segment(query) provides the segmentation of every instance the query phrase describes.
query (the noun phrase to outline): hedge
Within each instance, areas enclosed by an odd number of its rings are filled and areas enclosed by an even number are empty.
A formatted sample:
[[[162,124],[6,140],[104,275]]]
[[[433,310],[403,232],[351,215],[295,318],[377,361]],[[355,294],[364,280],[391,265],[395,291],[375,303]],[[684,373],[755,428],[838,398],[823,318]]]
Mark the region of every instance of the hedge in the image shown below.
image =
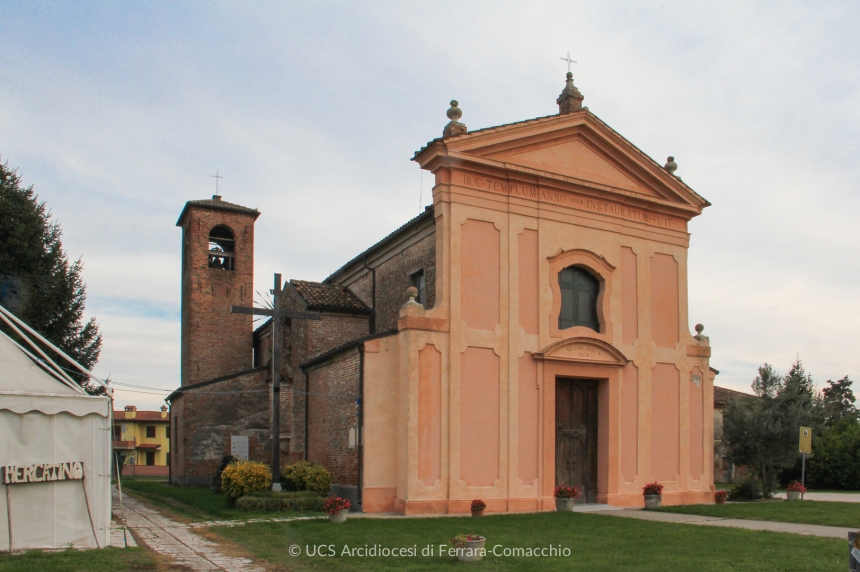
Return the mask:
[[[323,512],[323,508],[326,498],[309,491],[287,491],[277,492],[267,491],[265,492],[256,492],[238,499],[235,503],[235,508],[242,511],[255,512],[296,511],[309,512]]]

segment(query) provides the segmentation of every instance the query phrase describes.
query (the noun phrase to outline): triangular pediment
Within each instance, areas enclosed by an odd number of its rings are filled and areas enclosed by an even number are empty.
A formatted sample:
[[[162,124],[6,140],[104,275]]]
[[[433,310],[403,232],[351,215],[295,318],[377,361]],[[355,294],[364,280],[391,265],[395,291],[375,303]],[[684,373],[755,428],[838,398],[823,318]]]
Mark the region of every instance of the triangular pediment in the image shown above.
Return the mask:
[[[449,154],[461,161],[472,157],[485,165],[509,171],[521,171],[546,178],[585,184],[610,193],[614,191],[629,196],[638,196],[647,201],[674,204],[682,208],[700,212],[709,203],[681,181],[588,111],[573,114],[552,116],[467,133],[443,140]]]
[[[527,145],[523,148],[516,148],[486,155],[489,158],[555,173],[649,195],[660,196],[657,192],[640,183],[633,174],[582,137],[572,136],[564,140],[551,142],[547,144]]]

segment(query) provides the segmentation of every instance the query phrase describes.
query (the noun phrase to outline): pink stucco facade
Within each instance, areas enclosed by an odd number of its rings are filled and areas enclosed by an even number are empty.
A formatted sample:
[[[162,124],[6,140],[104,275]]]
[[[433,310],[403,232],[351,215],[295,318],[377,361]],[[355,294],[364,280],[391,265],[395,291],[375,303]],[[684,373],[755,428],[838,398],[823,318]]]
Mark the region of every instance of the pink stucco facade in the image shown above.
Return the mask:
[[[435,513],[468,512],[471,499],[483,498],[490,512],[552,510],[556,477],[556,387],[560,379],[587,380],[596,388],[596,502],[625,506],[643,506],[642,485],[657,480],[664,484],[663,504],[710,502],[713,497],[713,378],[707,337],[691,335],[687,299],[688,221],[708,206],[708,202],[586,110],[436,140],[420,151],[414,160],[436,177],[433,194],[436,229],[435,305],[430,309],[408,302],[401,311],[397,334],[364,342],[363,509],[368,512]],[[599,331],[583,326],[560,328],[559,272],[572,266],[586,269],[601,284],[597,304]]]

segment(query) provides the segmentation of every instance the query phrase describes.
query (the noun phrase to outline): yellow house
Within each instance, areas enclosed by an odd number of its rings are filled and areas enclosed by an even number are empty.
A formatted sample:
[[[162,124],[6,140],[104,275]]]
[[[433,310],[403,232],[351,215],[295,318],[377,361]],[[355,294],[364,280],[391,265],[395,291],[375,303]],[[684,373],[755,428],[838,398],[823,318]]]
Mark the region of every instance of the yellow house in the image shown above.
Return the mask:
[[[121,464],[123,476],[168,476],[168,468],[170,460],[170,425],[166,406],[162,406],[160,411],[138,411],[136,406],[130,405],[123,411],[114,411],[114,455]]]

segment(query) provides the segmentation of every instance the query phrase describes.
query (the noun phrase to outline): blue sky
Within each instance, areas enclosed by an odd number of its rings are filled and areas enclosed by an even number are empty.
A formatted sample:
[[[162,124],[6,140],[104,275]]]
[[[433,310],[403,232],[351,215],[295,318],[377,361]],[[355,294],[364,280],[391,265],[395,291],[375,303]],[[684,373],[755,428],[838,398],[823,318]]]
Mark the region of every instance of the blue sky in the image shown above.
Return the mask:
[[[100,322],[106,341],[97,373],[128,383],[170,389],[179,383],[179,230],[174,226],[185,200],[210,197],[218,170],[225,200],[257,208],[256,287],[268,290],[272,273],[317,281],[415,214],[420,209],[421,176],[410,156],[442,130],[449,99],[458,98],[465,123],[473,129],[554,113],[567,67],[558,58],[571,51],[576,82],[593,112],[659,162],[674,154],[683,180],[714,204],[690,224],[690,321],[703,323],[712,343],[719,384],[747,391],[757,366],[766,360],[785,372],[798,353],[816,381],[860,373],[857,331],[860,324],[860,228],[855,220],[860,206],[860,40],[860,5],[850,2],[807,3],[695,2],[349,2],[46,3],[0,1],[0,159],[19,169],[63,226],[65,245],[71,257],[84,257],[89,313]],[[157,408],[161,397],[122,391],[118,402]],[[423,202],[429,202],[430,177],[424,176]]]

